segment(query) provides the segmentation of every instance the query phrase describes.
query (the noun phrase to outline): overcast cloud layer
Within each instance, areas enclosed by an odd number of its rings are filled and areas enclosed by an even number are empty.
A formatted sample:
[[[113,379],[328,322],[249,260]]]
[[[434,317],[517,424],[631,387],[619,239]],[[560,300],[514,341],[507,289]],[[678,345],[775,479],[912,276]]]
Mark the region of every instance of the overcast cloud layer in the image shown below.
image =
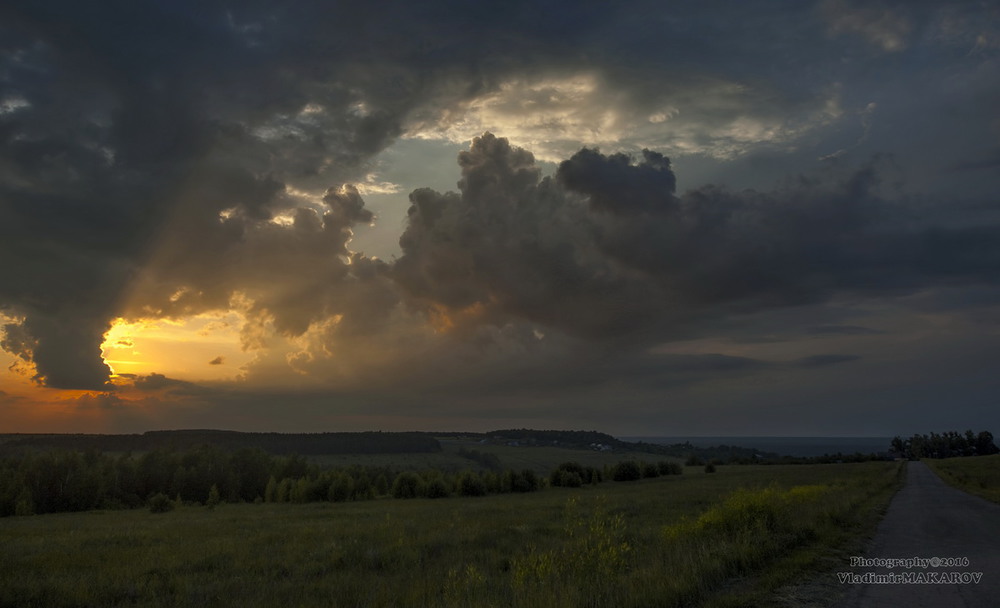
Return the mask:
[[[1000,353],[1000,9],[988,2],[822,2],[583,3],[537,2],[336,2],[307,6],[267,2],[12,2],[0,7],[0,345],[14,361],[0,398],[9,425],[46,406],[8,379],[29,377],[39,389],[76,390],[78,410],[105,412],[107,429],[171,426],[284,429],[493,427],[516,424],[672,434],[888,433],[990,427],[999,386],[988,370]],[[185,322],[198,315],[238,313],[240,345],[251,358],[233,382],[201,383],[157,373],[112,375],[100,348],[114,319]],[[351,241],[361,230],[394,241],[386,254],[359,252]],[[70,431],[74,414],[49,423]],[[203,362],[222,369],[228,360],[219,354]],[[449,175],[455,188],[426,187]],[[377,216],[365,200],[381,200]]]

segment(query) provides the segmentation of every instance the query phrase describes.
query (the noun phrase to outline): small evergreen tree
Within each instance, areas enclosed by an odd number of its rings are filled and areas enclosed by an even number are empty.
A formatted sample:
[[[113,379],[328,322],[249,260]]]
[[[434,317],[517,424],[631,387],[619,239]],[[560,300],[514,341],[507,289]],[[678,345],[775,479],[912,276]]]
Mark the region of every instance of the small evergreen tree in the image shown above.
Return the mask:
[[[219,490],[217,485],[213,484],[210,489],[206,502],[207,508],[211,510],[213,509],[221,503],[221,498]]]

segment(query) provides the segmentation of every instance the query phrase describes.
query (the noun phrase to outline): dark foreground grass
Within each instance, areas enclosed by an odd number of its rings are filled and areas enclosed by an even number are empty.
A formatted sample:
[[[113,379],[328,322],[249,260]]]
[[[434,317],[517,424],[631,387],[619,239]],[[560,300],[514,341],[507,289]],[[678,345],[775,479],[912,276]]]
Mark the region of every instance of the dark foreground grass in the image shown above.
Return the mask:
[[[996,503],[1000,503],[1000,454],[995,455],[922,460],[945,482],[957,488],[979,496]]]
[[[576,490],[552,489],[533,494],[450,499],[295,505],[225,505],[215,509],[186,507],[162,515],[143,511],[99,512],[6,518],[0,521],[0,606],[610,606],[763,605],[775,588],[815,568],[817,560],[871,527],[897,483],[899,467],[891,462],[808,466],[722,466],[716,474],[687,474],[631,483],[608,483]]]

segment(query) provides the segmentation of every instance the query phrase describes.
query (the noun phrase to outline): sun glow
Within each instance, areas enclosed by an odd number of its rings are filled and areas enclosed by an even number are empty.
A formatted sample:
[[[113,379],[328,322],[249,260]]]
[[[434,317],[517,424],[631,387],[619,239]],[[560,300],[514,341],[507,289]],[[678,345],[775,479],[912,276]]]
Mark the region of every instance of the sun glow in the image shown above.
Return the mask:
[[[191,381],[218,380],[233,380],[241,373],[241,368],[254,358],[242,350],[239,332],[245,321],[240,313],[219,311],[192,316],[179,320],[152,320],[142,319],[131,321],[122,318],[114,319],[102,345],[102,357],[111,369],[113,381],[135,375],[162,374],[172,378]]]

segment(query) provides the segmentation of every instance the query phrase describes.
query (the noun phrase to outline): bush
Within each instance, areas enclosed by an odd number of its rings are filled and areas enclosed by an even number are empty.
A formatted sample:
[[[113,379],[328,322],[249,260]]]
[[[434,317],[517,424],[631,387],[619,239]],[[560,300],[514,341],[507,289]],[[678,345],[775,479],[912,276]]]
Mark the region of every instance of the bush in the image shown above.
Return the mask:
[[[539,489],[539,481],[533,470],[526,469],[520,472],[512,470],[506,470],[503,476],[502,490],[506,492],[526,493]]]
[[[624,461],[616,464],[612,472],[612,477],[614,481],[631,481],[640,479],[642,476],[642,472],[638,463],[634,461]]]
[[[679,464],[674,462],[660,461],[657,465],[660,475],[679,475],[683,473],[683,469]]]
[[[445,498],[449,496],[450,492],[448,486],[442,477],[434,477],[427,485],[427,497],[432,499],[437,498]]]
[[[458,487],[459,494],[463,496],[484,496],[487,492],[487,487],[481,477],[469,471],[467,471],[460,476]]]
[[[566,487],[577,488],[583,486],[583,481],[580,474],[576,472],[559,469],[556,469],[550,476],[550,485],[554,487]]]
[[[716,472],[716,468],[714,464],[710,463],[706,465],[704,469],[705,473],[714,473]]]
[[[334,502],[344,502],[349,500],[352,496],[354,488],[354,483],[352,478],[344,473],[342,473],[333,480],[328,489],[328,500]]]
[[[171,511],[174,509],[174,503],[166,494],[162,493],[157,493],[150,497],[147,503],[151,513],[163,513]]]
[[[650,463],[643,462],[641,464],[642,478],[655,478],[660,476],[659,469],[657,465]]]
[[[392,486],[391,494],[393,498],[415,498],[421,495],[422,491],[422,481],[416,473],[408,472],[403,472],[396,476]]]
[[[559,465],[559,467],[550,474],[550,485],[556,487],[580,487],[584,484],[597,484],[602,480],[600,471],[592,467],[587,467],[575,462],[566,462]]]

